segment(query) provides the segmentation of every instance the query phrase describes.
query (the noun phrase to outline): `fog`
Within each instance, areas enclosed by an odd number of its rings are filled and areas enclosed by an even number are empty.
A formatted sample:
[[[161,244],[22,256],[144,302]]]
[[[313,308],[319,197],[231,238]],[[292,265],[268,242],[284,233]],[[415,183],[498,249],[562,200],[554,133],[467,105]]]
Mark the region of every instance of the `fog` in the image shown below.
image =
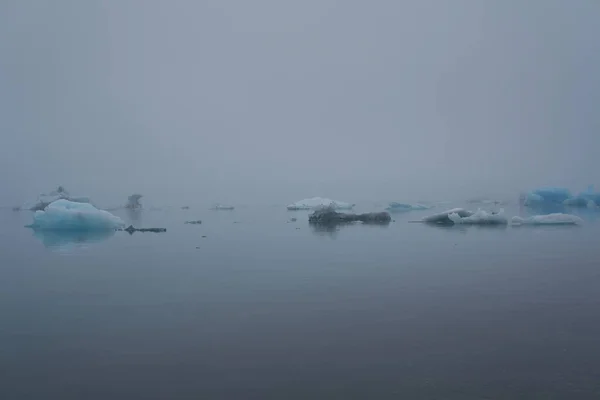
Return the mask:
[[[257,204],[285,203],[316,195],[356,202],[366,200],[441,200],[474,195],[511,194],[537,185],[564,185],[576,190],[598,181],[600,79],[600,1],[534,0],[530,1],[430,0],[397,1],[319,0],[288,1],[276,0],[111,0],[5,0],[0,3],[0,203],[13,205],[62,184],[74,194],[87,195],[102,203],[124,202],[128,194],[141,192],[153,203],[223,202]]]

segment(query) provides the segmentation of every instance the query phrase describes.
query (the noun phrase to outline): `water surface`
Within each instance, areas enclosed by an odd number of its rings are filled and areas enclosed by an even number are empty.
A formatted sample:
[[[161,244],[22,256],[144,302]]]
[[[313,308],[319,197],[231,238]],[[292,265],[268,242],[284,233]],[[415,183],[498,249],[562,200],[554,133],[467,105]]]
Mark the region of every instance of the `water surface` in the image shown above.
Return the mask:
[[[444,228],[406,223],[428,212],[399,213],[388,227],[346,226],[335,229],[312,229],[307,223],[307,214],[274,207],[239,207],[233,211],[215,211],[193,206],[190,210],[170,209],[118,214],[136,226],[168,228],[165,234],[115,232],[110,235],[37,235],[23,227],[32,218],[29,213],[0,210],[0,399],[337,399],[549,399],[600,398],[600,267],[599,226],[592,213],[583,227],[462,227]],[[185,220],[202,219],[202,225],[184,225]]]

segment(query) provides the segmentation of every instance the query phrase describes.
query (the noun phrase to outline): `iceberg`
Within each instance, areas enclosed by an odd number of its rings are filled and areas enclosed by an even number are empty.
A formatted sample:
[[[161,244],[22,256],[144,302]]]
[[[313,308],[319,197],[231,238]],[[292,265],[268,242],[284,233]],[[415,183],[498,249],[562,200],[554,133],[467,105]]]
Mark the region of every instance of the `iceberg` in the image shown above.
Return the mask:
[[[385,209],[389,212],[402,212],[415,211],[426,210],[432,208],[432,206],[430,206],[422,204],[412,204],[395,202],[391,202],[387,208]]]
[[[551,187],[549,188],[542,188],[533,190],[528,193],[524,196],[524,205],[531,207],[541,206],[545,204],[555,204],[562,205],[568,199],[572,197],[570,192],[567,188]]]
[[[531,217],[525,218],[520,217],[516,216],[511,219],[511,224],[515,226],[526,225],[578,225],[583,223],[583,221],[580,217],[570,214],[556,213],[551,214],[543,215],[536,215]]]
[[[128,197],[127,205],[126,203],[125,208],[130,209],[141,209],[142,207],[140,200],[143,196],[140,194],[133,194]]]
[[[421,222],[435,224],[439,224],[450,225],[455,223],[450,217],[451,213],[456,220],[456,217],[464,218],[472,216],[474,213],[470,211],[466,210],[462,208],[455,208],[446,211],[428,216],[423,218],[419,221],[415,222]]]
[[[354,204],[347,203],[319,197],[310,198],[298,201],[287,206],[287,210],[310,210],[317,209],[323,207],[331,208],[341,210],[348,210],[353,208]]]
[[[91,204],[87,203],[81,203],[60,199],[49,204],[43,211],[39,210],[34,213],[33,224],[26,226],[37,230],[74,231],[107,231],[120,229],[124,227],[125,223],[118,217],[106,211],[98,209]]]
[[[452,213],[448,214],[448,218],[455,224],[485,225],[504,225],[508,224],[508,219],[505,217],[503,208],[497,213],[489,212],[479,209],[476,212],[469,216],[462,217],[457,213]]]
[[[581,193],[576,196],[571,197],[565,200],[564,203],[565,205],[573,207],[578,207],[597,208],[600,203],[600,193],[594,192],[594,188],[591,184],[586,191]]]

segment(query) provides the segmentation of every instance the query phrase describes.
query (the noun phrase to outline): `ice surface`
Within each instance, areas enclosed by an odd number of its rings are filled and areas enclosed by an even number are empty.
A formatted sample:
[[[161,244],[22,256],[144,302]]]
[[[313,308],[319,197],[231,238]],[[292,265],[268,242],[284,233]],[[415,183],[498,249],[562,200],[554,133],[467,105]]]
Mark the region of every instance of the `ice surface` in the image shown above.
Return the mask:
[[[455,208],[446,211],[428,216],[423,218],[421,221],[422,222],[440,224],[452,224],[455,222],[449,217],[451,214],[455,214],[455,218],[457,216],[461,218],[471,217],[474,213],[470,211],[466,210],[462,208]]]
[[[571,194],[569,190],[565,188],[553,187],[547,188],[541,188],[530,191],[525,197],[524,201],[524,205],[528,206],[533,207],[550,203],[553,204],[563,204],[567,199],[571,198]]]
[[[126,225],[120,218],[106,211],[100,210],[88,203],[79,203],[67,200],[61,199],[55,201],[48,205],[44,211],[37,210],[33,217],[34,221],[29,227],[39,230],[89,231],[113,230],[122,228]]]
[[[557,213],[542,215],[536,215],[531,217],[525,218],[520,217],[516,216],[512,218],[511,223],[513,225],[519,226],[520,225],[575,225],[582,224],[583,220],[579,217],[574,215],[569,214]]]
[[[451,213],[447,216],[453,223],[458,224],[485,225],[504,225],[508,224],[508,220],[504,214],[504,210],[502,209],[497,213],[493,213],[480,209],[479,208],[476,212],[469,216],[462,217],[457,213]]]
[[[330,207],[334,209],[338,209],[342,210],[346,209],[352,209],[354,205],[347,203],[319,197],[315,197],[298,201],[287,206],[287,210],[311,210],[323,207]]]
[[[387,208],[386,209],[387,211],[392,212],[404,212],[413,211],[426,210],[432,208],[432,206],[430,206],[422,204],[411,204],[405,203],[391,202]]]

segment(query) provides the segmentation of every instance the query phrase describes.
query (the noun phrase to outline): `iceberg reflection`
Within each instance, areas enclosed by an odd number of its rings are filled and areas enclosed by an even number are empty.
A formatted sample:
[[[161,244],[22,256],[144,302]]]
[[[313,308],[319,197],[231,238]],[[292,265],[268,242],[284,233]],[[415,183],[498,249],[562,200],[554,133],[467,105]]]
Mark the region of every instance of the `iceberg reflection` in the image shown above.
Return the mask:
[[[104,241],[110,238],[115,234],[115,230],[95,231],[69,231],[65,230],[61,231],[35,230],[34,231],[33,235],[42,242],[45,247],[56,249],[66,249],[76,247],[84,247],[85,245],[97,243]]]

